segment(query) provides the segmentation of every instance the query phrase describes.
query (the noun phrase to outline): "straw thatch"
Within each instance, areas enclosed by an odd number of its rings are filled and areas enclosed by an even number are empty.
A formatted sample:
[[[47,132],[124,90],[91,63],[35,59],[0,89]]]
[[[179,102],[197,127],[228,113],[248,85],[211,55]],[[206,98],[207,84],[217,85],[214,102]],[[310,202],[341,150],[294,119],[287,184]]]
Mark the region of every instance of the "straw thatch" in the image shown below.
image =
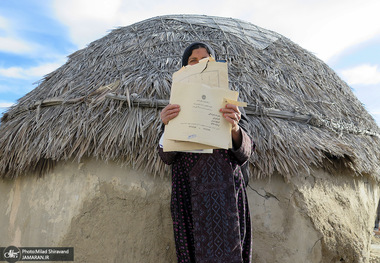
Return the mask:
[[[33,171],[40,174],[59,160],[78,161],[87,156],[105,160],[116,160],[123,164],[155,174],[167,174],[168,168],[159,160],[156,147],[161,127],[159,116],[160,108],[166,104],[169,97],[172,73],[180,68],[180,57],[185,47],[195,41],[205,41],[215,49],[220,59],[228,60],[230,87],[240,92],[240,99],[251,104],[246,110],[248,115],[250,132],[257,144],[257,151],[250,161],[253,175],[258,177],[269,176],[276,170],[285,177],[296,175],[302,170],[309,170],[312,166],[327,167],[331,164],[343,164],[357,174],[367,174],[378,175],[380,154],[379,128],[348,86],[324,63],[313,55],[279,34],[258,27],[249,23],[235,19],[193,15],[172,15],[152,18],[129,26],[116,29],[87,47],[70,55],[66,64],[46,76],[35,89],[25,96],[3,116],[0,129],[0,176],[12,178]]]

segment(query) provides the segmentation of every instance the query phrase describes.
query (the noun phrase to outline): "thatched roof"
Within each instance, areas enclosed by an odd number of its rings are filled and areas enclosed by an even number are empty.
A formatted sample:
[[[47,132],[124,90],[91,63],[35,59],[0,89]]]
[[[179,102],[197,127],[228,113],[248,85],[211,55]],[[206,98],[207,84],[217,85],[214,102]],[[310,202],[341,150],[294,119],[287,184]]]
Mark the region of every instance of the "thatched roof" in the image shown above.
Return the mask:
[[[45,77],[35,89],[23,97],[3,116],[0,128],[0,176],[12,178],[33,171],[40,174],[57,161],[79,161],[85,157],[93,157],[103,160],[114,160],[155,174],[166,175],[169,169],[160,161],[156,149],[160,131],[159,111],[169,98],[172,74],[180,68],[180,58],[185,47],[195,41],[206,41],[215,49],[220,58],[228,60],[230,87],[239,91],[241,100],[249,102],[250,106],[246,109],[250,121],[249,126],[250,132],[257,145],[256,154],[250,159],[253,176],[270,176],[275,170],[285,177],[296,175],[304,169],[309,170],[311,166],[324,167],[329,163],[339,162],[358,174],[379,175],[380,145],[379,128],[348,86],[323,62],[288,39],[278,34],[237,19],[192,15],[172,15],[152,18],[129,26],[116,29],[104,37],[91,43],[85,48],[70,55],[67,63]]]

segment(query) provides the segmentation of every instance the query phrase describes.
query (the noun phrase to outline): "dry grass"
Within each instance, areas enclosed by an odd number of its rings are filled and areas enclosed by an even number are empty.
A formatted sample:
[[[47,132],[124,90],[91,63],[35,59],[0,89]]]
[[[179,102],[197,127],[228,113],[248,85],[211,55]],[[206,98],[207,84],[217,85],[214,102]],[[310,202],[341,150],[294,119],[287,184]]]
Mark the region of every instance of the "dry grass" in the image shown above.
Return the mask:
[[[328,164],[338,161],[357,174],[369,174],[375,177],[379,175],[380,146],[379,129],[372,118],[354,95],[351,90],[328,66],[313,55],[280,35],[237,19],[190,15],[174,15],[153,18],[125,27],[116,29],[87,47],[72,54],[64,65],[46,76],[35,89],[23,97],[3,116],[0,128],[0,177],[12,178],[33,172],[41,175],[57,161],[80,161],[82,157],[90,156],[103,160],[113,160],[163,177],[168,174],[168,168],[159,160],[156,148],[161,129],[159,111],[169,98],[172,74],[180,68],[180,58],[185,47],[195,41],[205,41],[215,49],[220,59],[228,60],[230,88],[239,91],[241,100],[249,102],[248,114],[250,132],[257,145],[256,154],[250,159],[253,176],[260,177],[270,176],[276,170],[286,178],[298,175],[301,170],[309,170],[312,165],[331,168]]]

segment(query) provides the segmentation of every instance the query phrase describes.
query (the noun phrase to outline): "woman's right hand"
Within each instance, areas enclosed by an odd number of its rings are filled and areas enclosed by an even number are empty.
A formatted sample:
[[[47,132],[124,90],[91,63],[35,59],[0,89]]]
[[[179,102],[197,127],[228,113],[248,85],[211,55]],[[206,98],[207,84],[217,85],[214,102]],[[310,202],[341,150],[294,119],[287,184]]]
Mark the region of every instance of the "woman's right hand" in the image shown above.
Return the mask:
[[[161,120],[166,126],[169,122],[171,120],[177,116],[179,114],[180,110],[180,106],[177,104],[169,104],[162,110],[160,114]]]

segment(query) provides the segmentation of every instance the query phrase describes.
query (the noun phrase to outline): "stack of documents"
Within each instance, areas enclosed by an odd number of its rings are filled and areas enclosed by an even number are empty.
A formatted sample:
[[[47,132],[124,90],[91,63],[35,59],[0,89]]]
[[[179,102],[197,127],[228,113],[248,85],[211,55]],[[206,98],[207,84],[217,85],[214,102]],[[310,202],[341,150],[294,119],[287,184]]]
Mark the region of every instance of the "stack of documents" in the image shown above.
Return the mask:
[[[170,121],[165,127],[163,139],[163,151],[191,151],[209,153],[214,149],[227,149],[232,147],[231,130],[231,124],[227,122],[220,111],[228,103],[237,105],[238,92],[229,90],[228,85],[228,74],[227,63],[217,62],[212,58],[207,58],[202,60],[196,65],[184,67],[173,74],[173,79],[170,100],[170,104],[178,104],[181,108],[179,115]]]

